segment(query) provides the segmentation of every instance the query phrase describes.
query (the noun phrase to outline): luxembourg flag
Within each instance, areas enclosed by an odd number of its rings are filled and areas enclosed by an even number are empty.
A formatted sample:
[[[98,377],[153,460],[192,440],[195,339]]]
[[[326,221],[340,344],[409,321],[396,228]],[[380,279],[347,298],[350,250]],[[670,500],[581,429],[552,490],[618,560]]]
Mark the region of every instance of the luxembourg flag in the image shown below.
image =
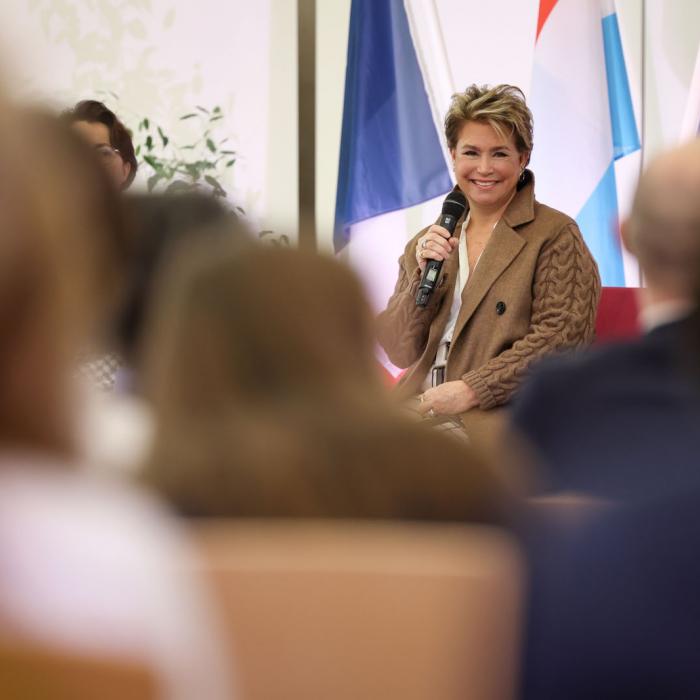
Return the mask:
[[[533,112],[535,127],[532,167],[536,175],[536,192],[538,200],[574,216],[591,251],[598,263],[603,284],[607,286],[626,286],[618,230],[618,206],[614,161],[640,149],[640,144],[630,94],[616,15],[612,0],[540,0],[530,106]]]
[[[452,188],[452,182],[433,117],[402,0],[352,0],[347,61],[342,132],[335,216],[334,246],[337,253],[352,239],[349,260],[361,276],[369,270],[364,280],[370,297],[377,309],[383,308],[396,279],[396,261],[406,242],[405,209],[445,194]]]

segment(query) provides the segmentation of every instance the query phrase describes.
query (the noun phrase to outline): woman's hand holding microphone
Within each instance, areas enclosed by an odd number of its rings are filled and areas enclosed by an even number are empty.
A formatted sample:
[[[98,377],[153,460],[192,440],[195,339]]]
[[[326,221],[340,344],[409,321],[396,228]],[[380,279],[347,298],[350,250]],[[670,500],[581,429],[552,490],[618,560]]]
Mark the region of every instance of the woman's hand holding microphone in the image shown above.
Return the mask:
[[[429,259],[441,261],[448,260],[451,254],[458,245],[458,239],[450,234],[450,232],[444,227],[434,224],[418,239],[415,253],[417,262],[422,274]]]

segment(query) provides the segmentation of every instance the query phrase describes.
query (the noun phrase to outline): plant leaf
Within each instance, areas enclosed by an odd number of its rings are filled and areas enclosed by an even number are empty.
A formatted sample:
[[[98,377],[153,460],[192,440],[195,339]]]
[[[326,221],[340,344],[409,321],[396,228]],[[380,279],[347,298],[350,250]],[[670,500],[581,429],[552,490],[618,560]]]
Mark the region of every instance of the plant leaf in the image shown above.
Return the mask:
[[[199,167],[195,164],[184,164],[185,169],[190,176],[194,181],[198,181],[201,177],[201,173]]]
[[[216,146],[211,138],[207,138],[206,143],[207,146],[212,153],[216,153]]]
[[[189,191],[193,189],[193,185],[182,180],[176,180],[167,185],[166,192],[170,193],[174,192],[183,191]]]
[[[196,105],[196,108],[202,112],[206,114],[207,114],[211,113],[205,108],[199,105]]]
[[[195,113],[189,113],[180,117],[180,120],[184,120],[199,116]]]
[[[148,178],[147,185],[148,192],[152,192],[155,187],[162,178],[163,180],[163,176],[160,172],[156,172],[155,174]]]
[[[236,159],[232,159],[227,162],[225,167],[229,168],[230,167],[234,165],[236,161]]]
[[[212,186],[215,196],[226,196],[226,192],[221,186],[219,182],[213,177],[210,175],[205,175],[204,179],[208,184]]]

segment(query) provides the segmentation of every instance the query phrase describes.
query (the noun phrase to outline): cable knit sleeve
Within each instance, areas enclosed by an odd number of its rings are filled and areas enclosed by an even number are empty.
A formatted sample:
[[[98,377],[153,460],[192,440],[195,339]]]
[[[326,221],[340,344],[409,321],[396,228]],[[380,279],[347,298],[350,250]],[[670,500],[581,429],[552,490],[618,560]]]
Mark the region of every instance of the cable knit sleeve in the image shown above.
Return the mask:
[[[532,316],[528,333],[509,348],[479,368],[465,374],[461,377],[476,393],[482,409],[489,409],[508,402],[531,363],[546,353],[581,346],[592,340],[600,291],[600,282],[597,267],[584,243],[577,227],[573,223],[568,225],[552,240],[543,246],[537,262],[533,284]]]
[[[415,299],[421,276],[420,270],[415,259],[415,248],[417,239],[423,234],[423,230],[409,242],[403,254],[399,259],[399,274],[394,292],[388,302],[387,308],[377,317],[377,336],[392,363],[401,368],[409,367],[421,356],[427,344],[430,327],[440,306],[446,287],[447,275],[443,272],[427,306],[423,308],[416,305]]]

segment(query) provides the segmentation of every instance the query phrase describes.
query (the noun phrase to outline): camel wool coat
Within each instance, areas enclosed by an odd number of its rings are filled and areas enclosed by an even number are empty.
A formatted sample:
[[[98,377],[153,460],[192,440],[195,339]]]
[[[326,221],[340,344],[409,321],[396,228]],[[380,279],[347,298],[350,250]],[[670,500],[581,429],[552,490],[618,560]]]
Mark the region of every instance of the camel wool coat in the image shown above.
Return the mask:
[[[545,354],[581,346],[591,342],[601,286],[597,268],[574,219],[535,200],[533,174],[526,169],[524,180],[493,231],[479,262],[466,284],[446,364],[446,381],[462,379],[476,392],[482,410],[495,408],[508,402],[531,364]],[[444,265],[435,290],[426,308],[416,307],[415,298],[421,275],[415,256],[416,245],[426,228],[409,241],[399,262],[399,274],[394,293],[378,319],[378,338],[394,365],[407,369],[399,384],[399,391],[406,397],[418,393],[434,361],[439,343],[448,320],[459,264],[456,251]],[[458,222],[456,232],[461,230],[464,215]]]

